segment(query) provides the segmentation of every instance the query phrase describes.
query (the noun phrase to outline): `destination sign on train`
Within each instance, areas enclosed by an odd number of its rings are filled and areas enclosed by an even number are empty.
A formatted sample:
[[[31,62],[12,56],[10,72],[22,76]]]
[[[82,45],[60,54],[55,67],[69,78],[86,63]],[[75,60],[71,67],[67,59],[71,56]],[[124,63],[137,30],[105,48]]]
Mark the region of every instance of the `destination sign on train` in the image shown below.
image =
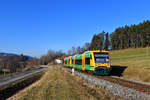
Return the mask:
[[[94,57],[108,57],[108,54],[94,54]]]

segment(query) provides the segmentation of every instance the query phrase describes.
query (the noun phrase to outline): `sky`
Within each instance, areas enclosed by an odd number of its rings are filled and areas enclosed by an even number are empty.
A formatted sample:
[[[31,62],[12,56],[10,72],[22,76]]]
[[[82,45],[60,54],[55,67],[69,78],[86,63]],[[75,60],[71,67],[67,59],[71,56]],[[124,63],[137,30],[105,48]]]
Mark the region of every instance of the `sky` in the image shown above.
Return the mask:
[[[0,0],[0,52],[4,52],[21,54],[22,53],[26,55],[34,56],[39,57],[44,54],[46,54],[48,50],[57,50],[55,51],[61,50],[65,52],[73,46],[78,47],[76,46],[81,46],[86,42],[90,42],[94,34],[97,34],[104,30],[105,31],[111,33],[117,28],[126,25],[137,24],[146,20],[150,20],[150,5],[149,7],[150,1],[148,0]]]

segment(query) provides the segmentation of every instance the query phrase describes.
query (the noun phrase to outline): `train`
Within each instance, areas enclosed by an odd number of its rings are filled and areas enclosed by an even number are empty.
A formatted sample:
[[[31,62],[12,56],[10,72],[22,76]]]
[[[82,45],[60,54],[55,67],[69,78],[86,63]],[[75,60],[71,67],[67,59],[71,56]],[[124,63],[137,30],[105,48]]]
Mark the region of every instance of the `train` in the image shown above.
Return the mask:
[[[68,67],[84,71],[89,71],[97,75],[102,75],[102,76],[111,74],[110,73],[111,67],[110,62],[110,58],[109,51],[101,50],[94,50],[92,51],[87,51],[81,54],[77,54],[72,56],[65,57],[64,60],[64,66],[67,67]]]

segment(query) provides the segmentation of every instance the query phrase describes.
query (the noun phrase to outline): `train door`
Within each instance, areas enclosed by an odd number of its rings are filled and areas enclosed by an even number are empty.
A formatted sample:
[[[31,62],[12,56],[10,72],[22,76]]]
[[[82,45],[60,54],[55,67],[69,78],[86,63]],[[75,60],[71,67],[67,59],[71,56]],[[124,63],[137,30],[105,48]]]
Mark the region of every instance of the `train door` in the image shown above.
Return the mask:
[[[85,53],[83,53],[82,56],[82,70],[85,70]]]
[[[73,66],[75,69],[75,56],[73,56]]]
[[[72,57],[70,57],[70,67],[72,67]]]

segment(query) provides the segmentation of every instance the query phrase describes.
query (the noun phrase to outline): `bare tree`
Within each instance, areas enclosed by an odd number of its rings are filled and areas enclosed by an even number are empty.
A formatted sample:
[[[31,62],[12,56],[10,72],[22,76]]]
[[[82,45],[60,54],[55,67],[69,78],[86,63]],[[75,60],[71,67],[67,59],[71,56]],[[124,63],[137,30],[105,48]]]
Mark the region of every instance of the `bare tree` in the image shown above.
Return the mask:
[[[68,55],[72,55],[72,50],[69,49],[67,52]]]
[[[88,43],[85,43],[83,47],[85,50],[86,51],[88,51],[90,48],[90,43],[86,42]]]
[[[72,55],[76,54],[76,49],[73,45],[72,50]]]

